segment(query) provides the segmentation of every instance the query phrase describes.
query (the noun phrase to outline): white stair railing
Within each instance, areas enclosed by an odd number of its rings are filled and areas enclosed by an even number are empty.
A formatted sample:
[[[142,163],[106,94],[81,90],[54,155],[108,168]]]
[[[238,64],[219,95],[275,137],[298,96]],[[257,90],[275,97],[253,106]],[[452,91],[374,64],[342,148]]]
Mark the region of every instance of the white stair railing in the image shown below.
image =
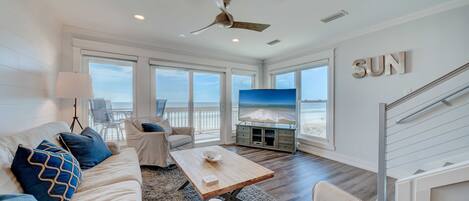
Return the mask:
[[[389,104],[379,103],[379,150],[378,173],[378,201],[387,201],[387,176],[399,179],[407,178],[415,174],[420,174],[441,167],[469,160],[469,70],[469,63],[466,64],[452,71],[403,97]]]

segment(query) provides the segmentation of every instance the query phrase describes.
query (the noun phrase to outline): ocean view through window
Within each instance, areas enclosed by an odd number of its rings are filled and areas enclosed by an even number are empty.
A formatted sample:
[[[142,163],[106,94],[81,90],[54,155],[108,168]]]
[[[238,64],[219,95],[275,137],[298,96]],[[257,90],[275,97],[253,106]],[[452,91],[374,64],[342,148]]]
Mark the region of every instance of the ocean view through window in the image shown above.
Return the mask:
[[[123,120],[132,116],[133,110],[133,70],[134,62],[100,58],[86,58],[88,70],[92,79],[93,93],[94,97],[89,102],[89,125],[101,134],[104,140],[109,141],[125,141],[125,132],[123,124]]]
[[[169,67],[155,67],[155,89],[156,99],[161,100],[166,100],[166,107],[163,118],[168,119],[172,127],[193,127],[195,130],[195,142],[200,143],[216,141],[220,141],[221,127],[222,122],[221,113],[222,76],[220,73],[196,71],[188,69]]]
[[[321,138],[327,138],[326,132],[327,118],[327,94],[328,90],[327,79],[328,79],[327,72],[327,66],[307,69],[301,71],[301,91],[300,98],[301,96],[300,107],[300,134],[304,135],[313,136]]]
[[[290,72],[275,74],[274,77],[274,84],[276,89],[284,89],[295,88],[300,89],[298,92],[299,103],[298,108],[298,121],[299,135],[310,137],[314,137],[322,139],[327,139],[327,114],[328,80],[328,65],[321,66],[310,68],[302,68]]]

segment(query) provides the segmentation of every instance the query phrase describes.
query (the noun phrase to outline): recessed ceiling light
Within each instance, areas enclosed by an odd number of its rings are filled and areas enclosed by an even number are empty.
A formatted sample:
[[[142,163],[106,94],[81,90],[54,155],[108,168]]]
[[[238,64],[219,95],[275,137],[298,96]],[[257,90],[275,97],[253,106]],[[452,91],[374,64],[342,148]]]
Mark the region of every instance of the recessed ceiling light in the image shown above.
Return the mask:
[[[233,40],[232,38],[232,42],[237,43],[240,41],[238,38],[234,38]]]
[[[142,15],[135,14],[133,17],[138,20],[143,20],[146,18]]]
[[[187,36],[184,34],[179,34],[179,37],[184,38]]]

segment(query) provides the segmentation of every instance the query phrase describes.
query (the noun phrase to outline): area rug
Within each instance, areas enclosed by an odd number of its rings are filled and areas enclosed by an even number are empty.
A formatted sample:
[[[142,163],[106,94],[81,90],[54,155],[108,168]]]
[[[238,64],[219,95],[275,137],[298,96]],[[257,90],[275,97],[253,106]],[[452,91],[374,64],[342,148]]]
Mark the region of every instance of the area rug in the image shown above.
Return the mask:
[[[188,185],[182,190],[178,191],[177,188],[181,186],[186,180],[182,172],[177,168],[167,169],[155,167],[142,167],[143,185],[143,200],[146,201],[202,201],[192,186],[193,185]],[[275,201],[277,200],[255,185],[251,185],[243,189],[237,196],[238,199],[245,201]],[[222,200],[222,198],[217,198]]]

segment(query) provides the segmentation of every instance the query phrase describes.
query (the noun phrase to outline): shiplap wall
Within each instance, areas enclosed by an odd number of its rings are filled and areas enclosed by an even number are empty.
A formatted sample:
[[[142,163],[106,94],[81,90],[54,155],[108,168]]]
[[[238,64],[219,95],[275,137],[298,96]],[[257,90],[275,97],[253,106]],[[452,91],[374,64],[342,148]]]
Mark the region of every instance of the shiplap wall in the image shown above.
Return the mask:
[[[0,113],[2,117],[0,119],[0,135],[7,135],[39,125],[57,119],[57,102],[54,97],[55,81],[60,60],[61,36],[61,24],[55,17],[50,14],[51,12],[38,1],[34,0],[0,0]]]

